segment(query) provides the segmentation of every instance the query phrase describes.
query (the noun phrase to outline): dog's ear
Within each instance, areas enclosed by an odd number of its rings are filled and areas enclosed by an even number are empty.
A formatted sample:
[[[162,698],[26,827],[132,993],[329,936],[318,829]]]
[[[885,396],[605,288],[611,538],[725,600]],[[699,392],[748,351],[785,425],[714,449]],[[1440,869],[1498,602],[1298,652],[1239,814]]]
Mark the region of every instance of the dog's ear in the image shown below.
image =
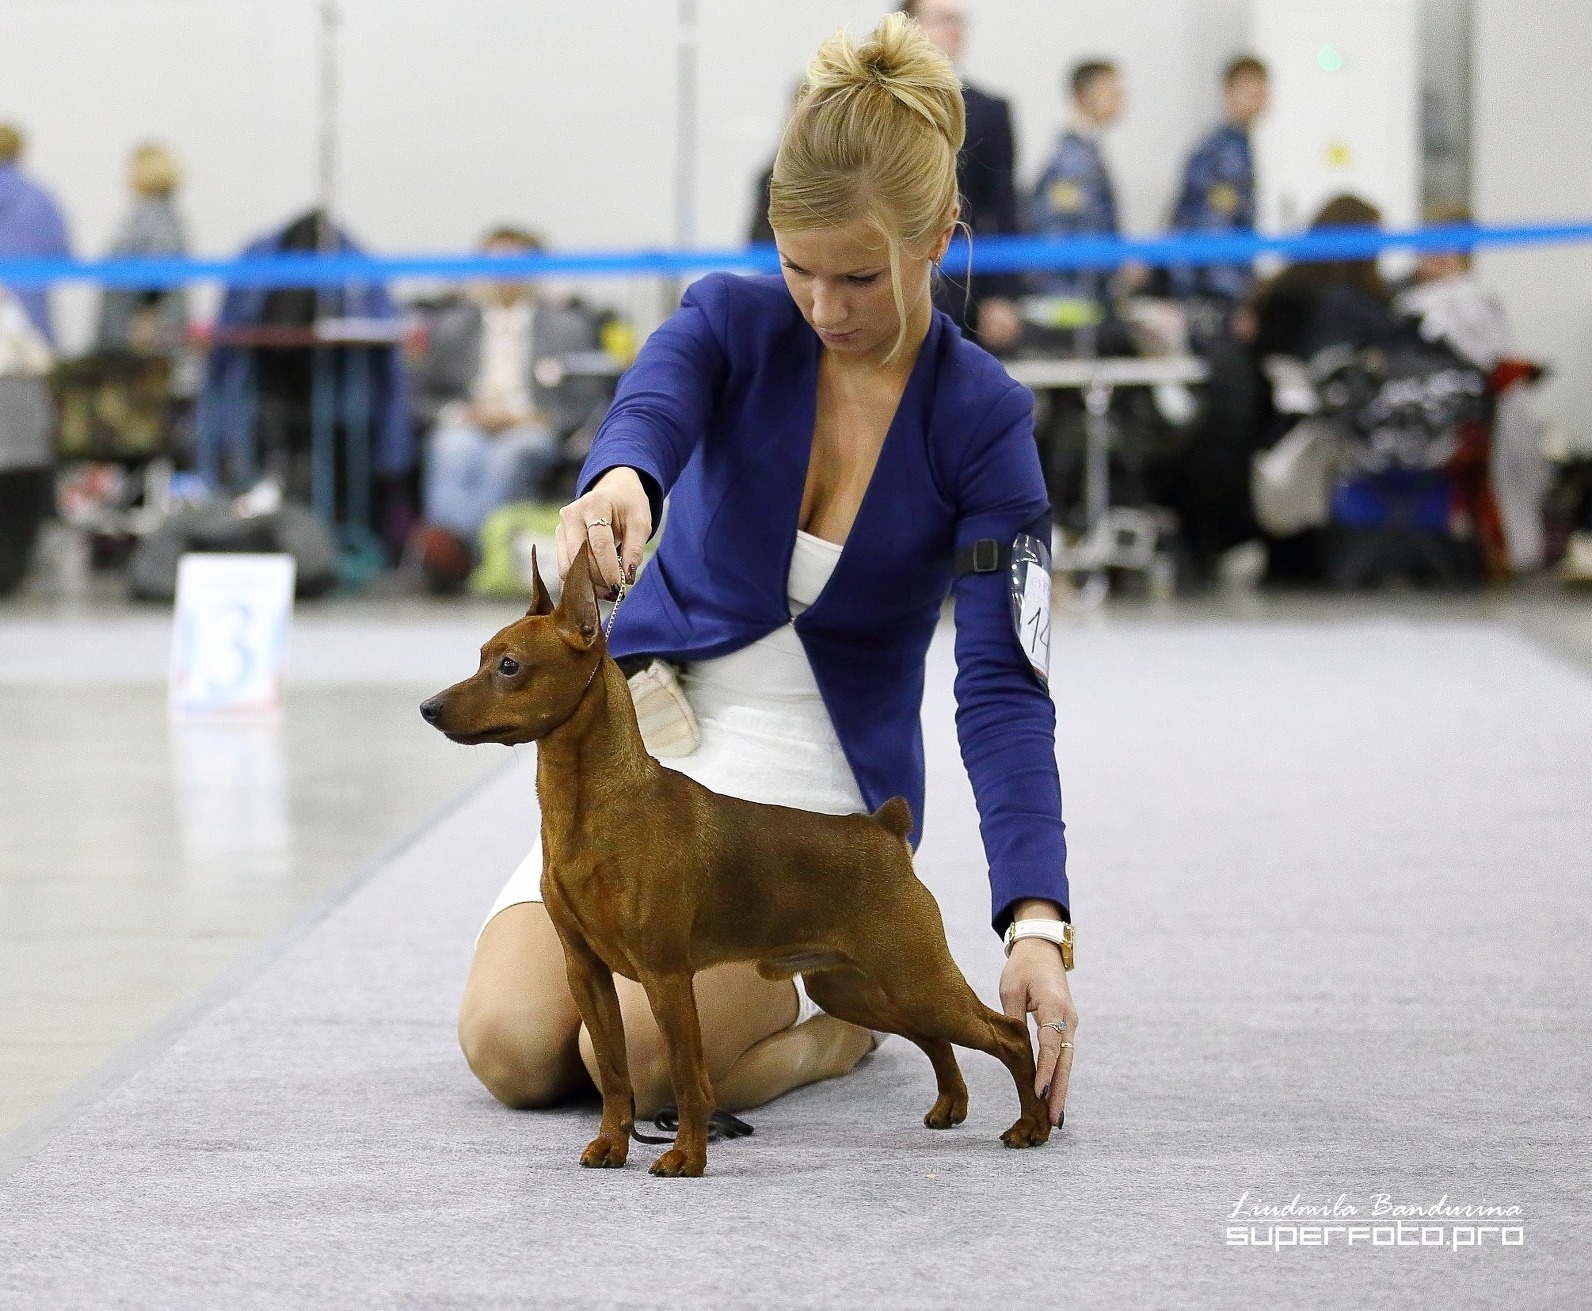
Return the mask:
[[[536,549],[533,544],[531,552],[532,574],[532,588],[531,603],[526,617],[546,616],[554,612],[554,604],[540,574],[537,559]]]
[[[596,580],[588,544],[583,543],[573,561],[565,578],[559,602],[553,612],[558,628],[569,642],[584,647],[591,647],[600,631],[600,614],[597,601]]]

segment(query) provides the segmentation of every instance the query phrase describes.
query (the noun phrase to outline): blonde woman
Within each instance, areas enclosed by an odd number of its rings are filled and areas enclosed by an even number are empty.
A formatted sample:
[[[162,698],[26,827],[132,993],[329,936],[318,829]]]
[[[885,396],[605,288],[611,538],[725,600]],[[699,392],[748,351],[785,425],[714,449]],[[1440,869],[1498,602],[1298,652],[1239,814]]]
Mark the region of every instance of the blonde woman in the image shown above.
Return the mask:
[[[128,163],[127,184],[132,197],[132,204],[108,251],[111,256],[175,256],[187,254],[188,242],[174,199],[182,178],[179,165],[169,149],[157,143],[145,143],[134,150]],[[132,350],[146,354],[172,354],[184,347],[188,326],[186,295],[179,287],[158,290],[118,289],[103,292],[96,341],[99,349]]]
[[[621,567],[632,580],[668,494],[671,520],[656,555],[617,615],[609,647],[617,657],[656,656],[687,667],[683,685],[702,726],[702,746],[671,764],[714,789],[749,799],[844,814],[905,794],[921,831],[924,781],[920,712],[927,650],[959,560],[978,542],[1006,543],[1049,520],[1031,424],[1031,397],[931,305],[931,278],[958,221],[955,160],[965,132],[962,96],[955,70],[906,15],[894,14],[860,45],[838,34],[815,55],[774,164],[770,209],[783,277],[710,276],[694,285],[624,378],[559,526],[559,572],[586,541],[616,586]],[[1051,699],[1015,635],[1004,569],[956,580],[957,729],[980,811],[996,933],[1020,923],[999,987],[1005,1009],[1040,1021],[1039,1090],[1061,1124],[1077,1021],[1057,943],[1069,905]],[[459,1021],[462,1046],[475,1073],[502,1102],[546,1106],[586,1082],[595,1059],[566,979],[563,953],[540,896],[540,848],[509,879],[480,937]],[[800,982],[763,980],[749,964],[707,969],[695,979],[706,1061],[720,1108],[748,1108],[805,1083],[846,1074],[875,1043],[872,1034],[814,1009]],[[616,979],[639,1114],[672,1100],[665,1051],[641,987]]]

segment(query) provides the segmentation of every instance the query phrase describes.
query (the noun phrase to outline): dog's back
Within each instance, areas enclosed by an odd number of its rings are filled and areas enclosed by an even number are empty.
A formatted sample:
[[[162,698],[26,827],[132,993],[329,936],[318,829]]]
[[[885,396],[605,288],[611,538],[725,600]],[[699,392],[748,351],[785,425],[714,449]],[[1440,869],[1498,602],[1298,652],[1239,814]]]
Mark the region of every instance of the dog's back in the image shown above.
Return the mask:
[[[937,903],[915,875],[908,838],[913,820],[906,800],[894,797],[872,814],[830,815],[729,797],[695,783],[692,827],[676,827],[667,844],[670,856],[683,855],[691,866],[673,871],[674,894],[689,902],[693,960],[697,968],[727,960],[759,960],[813,947],[848,955],[858,932],[871,936],[879,926],[894,923],[899,930],[924,913],[938,919]]]

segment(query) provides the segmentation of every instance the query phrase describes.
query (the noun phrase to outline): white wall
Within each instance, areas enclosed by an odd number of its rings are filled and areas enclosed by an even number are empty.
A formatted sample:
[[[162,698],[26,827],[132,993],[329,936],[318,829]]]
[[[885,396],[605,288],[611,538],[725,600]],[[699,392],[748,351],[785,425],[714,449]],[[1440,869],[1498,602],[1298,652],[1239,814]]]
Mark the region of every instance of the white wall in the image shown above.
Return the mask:
[[[1470,195],[1471,53],[1470,0],[1422,0],[1420,15],[1422,122],[1424,169],[1423,204],[1469,205]]]
[[[1475,0],[1473,11],[1474,150],[1472,168],[1474,207],[1480,221],[1585,219],[1592,214],[1592,118],[1587,109],[1586,72],[1592,64],[1592,6],[1585,0]],[[1553,363],[1558,374],[1542,393],[1545,412],[1568,428],[1584,449],[1592,449],[1592,246],[1486,253],[1477,261],[1481,278],[1503,297],[1524,353]]]
[[[1272,71],[1271,107],[1254,134],[1259,226],[1265,231],[1288,232],[1304,229],[1323,205],[1340,194],[1353,194],[1375,205],[1389,227],[1408,227],[1418,221],[1421,165],[1419,137],[1420,76],[1418,6],[1415,0],[1251,0],[1251,35],[1257,53]],[[1335,65],[1323,65],[1322,54],[1336,53]]]

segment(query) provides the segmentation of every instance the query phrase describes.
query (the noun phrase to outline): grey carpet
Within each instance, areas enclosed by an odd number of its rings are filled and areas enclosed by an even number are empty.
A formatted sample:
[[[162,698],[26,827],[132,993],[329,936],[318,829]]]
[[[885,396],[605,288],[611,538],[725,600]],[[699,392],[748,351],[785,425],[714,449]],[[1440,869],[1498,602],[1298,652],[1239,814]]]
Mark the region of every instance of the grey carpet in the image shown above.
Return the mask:
[[[939,1135],[919,1126],[933,1082],[918,1052],[894,1039],[849,1079],[801,1091],[752,1114],[756,1137],[716,1148],[703,1181],[652,1180],[640,1148],[622,1173],[578,1169],[594,1108],[513,1114],[486,1098],[454,1048],[453,1013],[477,920],[533,828],[526,761],[429,830],[0,1182],[0,1306],[1069,1307],[1586,1305],[1592,1288],[1589,963],[1592,682],[1495,629],[1378,624],[1324,628],[1121,628],[1064,634],[1055,656],[1079,943],[1080,1055],[1067,1128],[1043,1150],[1009,1153],[996,1140],[1015,1108],[1003,1071],[982,1056],[964,1056],[974,1101],[967,1125]],[[1244,1191],[1264,1202],[1430,1203],[1520,1205],[1523,1244],[1475,1250],[1370,1246],[1254,1251],[1225,1246],[1227,1217]],[[960,960],[987,997],[998,975],[972,810],[951,734],[945,635],[932,656],[930,823],[919,867],[941,900]]]

